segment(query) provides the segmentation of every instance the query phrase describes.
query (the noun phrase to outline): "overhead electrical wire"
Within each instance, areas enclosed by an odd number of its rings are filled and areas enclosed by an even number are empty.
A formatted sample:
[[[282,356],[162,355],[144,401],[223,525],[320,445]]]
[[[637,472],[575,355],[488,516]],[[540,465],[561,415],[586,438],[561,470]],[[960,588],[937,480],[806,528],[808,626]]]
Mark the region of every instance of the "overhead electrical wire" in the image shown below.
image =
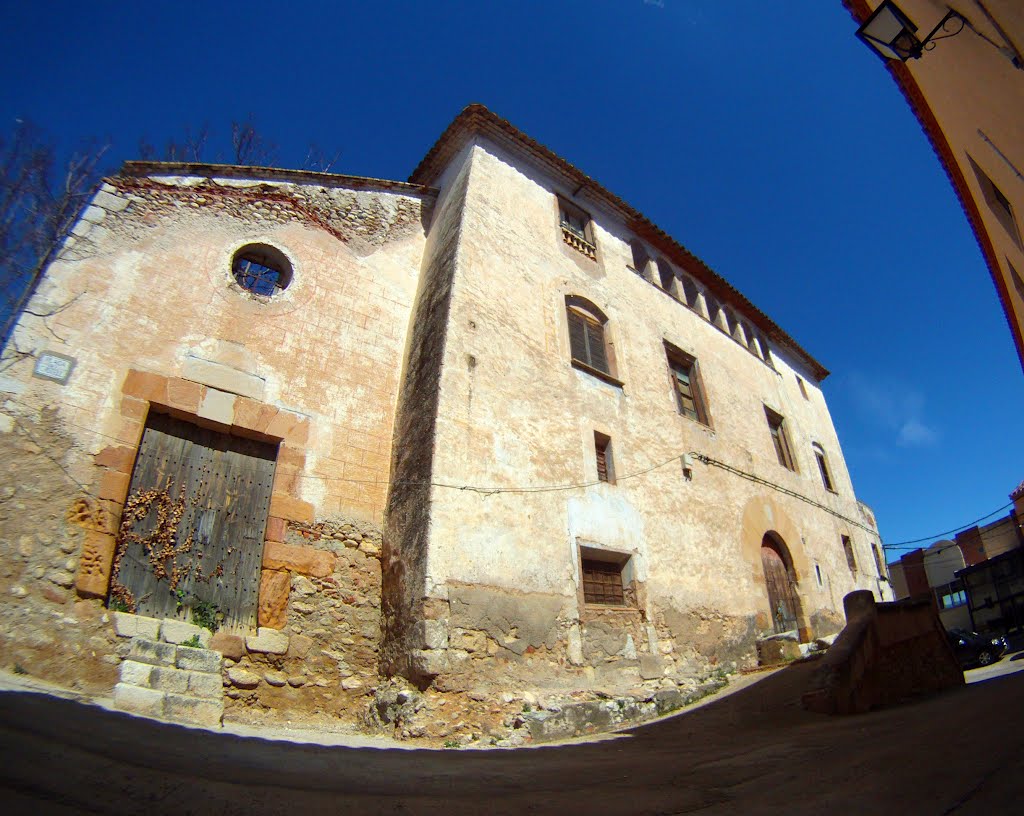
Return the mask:
[[[947,535],[957,533],[969,528],[986,519],[1012,506],[1013,502],[1010,502],[979,518],[950,530],[916,539],[890,544],[883,545],[883,548],[888,549],[900,548],[909,549],[913,548],[907,546],[929,541],[933,541]]]
[[[617,483],[640,477],[689,456],[708,466],[715,467],[804,502],[864,531],[873,536],[880,536],[877,530],[845,515],[824,504],[784,486],[696,451],[685,454],[678,454],[644,469],[614,478]],[[300,478],[324,481],[336,481],[367,485],[422,487],[426,486],[480,493],[486,495],[555,492],[592,487],[601,484],[600,480],[552,485],[518,486],[479,486],[429,481],[360,479],[312,474],[300,474]],[[947,531],[911,540],[881,545],[884,550],[903,549],[912,549],[911,545],[934,540],[969,528],[1012,506],[1011,502],[979,518]],[[72,423],[68,423],[81,430],[124,444],[122,440],[99,431]],[[19,427],[31,438],[27,428],[18,423]],[[76,485],[85,491],[85,486],[72,479]]]

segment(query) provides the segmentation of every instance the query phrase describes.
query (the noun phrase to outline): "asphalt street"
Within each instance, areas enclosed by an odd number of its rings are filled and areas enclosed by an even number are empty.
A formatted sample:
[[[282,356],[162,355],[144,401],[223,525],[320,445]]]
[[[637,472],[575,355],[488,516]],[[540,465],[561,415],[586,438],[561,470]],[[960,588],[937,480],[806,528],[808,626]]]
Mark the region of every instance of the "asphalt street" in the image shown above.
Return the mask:
[[[805,712],[798,702],[813,665],[794,665],[706,706],[603,740],[521,750],[395,750],[282,742],[158,723],[43,694],[12,691],[0,693],[0,812],[7,814],[261,814],[560,814],[846,814],[984,814],[1017,812],[1024,783],[1024,672],[992,677],[945,693],[865,715],[835,718]],[[1024,662],[1003,659],[1003,668],[1024,667]]]

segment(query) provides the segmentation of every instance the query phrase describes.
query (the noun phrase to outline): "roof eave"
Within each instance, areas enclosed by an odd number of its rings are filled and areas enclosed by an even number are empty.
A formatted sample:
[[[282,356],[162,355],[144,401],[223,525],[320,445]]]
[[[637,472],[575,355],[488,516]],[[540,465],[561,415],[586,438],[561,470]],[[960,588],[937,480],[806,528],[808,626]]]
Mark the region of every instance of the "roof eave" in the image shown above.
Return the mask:
[[[409,177],[409,183],[423,185],[433,183],[460,149],[477,134],[487,136],[501,144],[513,147],[551,172],[562,176],[576,188],[616,213],[636,235],[658,249],[704,285],[721,300],[740,309],[749,320],[780,348],[792,353],[805,365],[818,383],[831,373],[772,320],[733,286],[704,262],[641,213],[564,159],[479,103],[473,103],[463,109],[444,131]]]
[[[342,187],[358,189],[374,189],[419,196],[437,196],[438,190],[427,185],[400,181],[305,170],[294,170],[277,168],[209,163],[146,161],[125,161],[118,175],[133,177],[175,176],[209,178],[225,178],[282,183],[315,184],[326,187]]]

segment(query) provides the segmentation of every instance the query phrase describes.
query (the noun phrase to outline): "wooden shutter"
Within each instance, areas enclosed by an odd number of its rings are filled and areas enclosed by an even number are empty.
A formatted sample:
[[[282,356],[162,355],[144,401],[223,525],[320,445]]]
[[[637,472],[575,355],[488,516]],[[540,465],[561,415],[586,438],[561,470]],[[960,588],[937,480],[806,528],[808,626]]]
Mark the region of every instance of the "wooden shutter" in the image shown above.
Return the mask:
[[[595,319],[572,309],[567,310],[570,338],[570,342],[572,358],[606,374],[611,374],[606,352],[603,325]]]
[[[614,482],[614,468],[611,455],[610,446],[610,438],[595,431],[595,447],[598,478],[601,482]]]
[[[589,364],[589,356],[587,353],[587,337],[586,322],[584,317],[575,311],[568,310],[568,319],[570,336],[571,354],[573,359]]]
[[[624,605],[624,595],[622,581],[622,568],[619,564],[608,562],[583,559],[582,563],[584,598],[586,603],[618,605]]]
[[[825,457],[823,452],[817,449],[814,451],[821,474],[824,486],[830,491],[834,490],[830,475],[828,471]]]
[[[586,318],[586,328],[590,357],[589,364],[594,368],[606,374],[610,373],[606,353],[603,326],[592,318]]]

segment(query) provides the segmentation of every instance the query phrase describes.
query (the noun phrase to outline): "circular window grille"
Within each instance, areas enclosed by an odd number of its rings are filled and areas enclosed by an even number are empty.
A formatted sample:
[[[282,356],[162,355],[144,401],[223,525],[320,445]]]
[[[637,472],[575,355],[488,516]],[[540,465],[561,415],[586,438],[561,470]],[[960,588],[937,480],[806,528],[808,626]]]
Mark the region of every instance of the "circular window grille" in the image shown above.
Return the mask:
[[[255,294],[270,297],[286,288],[291,281],[292,273],[291,265],[283,253],[274,247],[262,244],[251,244],[243,247],[235,253],[232,263],[232,273],[239,286]]]

